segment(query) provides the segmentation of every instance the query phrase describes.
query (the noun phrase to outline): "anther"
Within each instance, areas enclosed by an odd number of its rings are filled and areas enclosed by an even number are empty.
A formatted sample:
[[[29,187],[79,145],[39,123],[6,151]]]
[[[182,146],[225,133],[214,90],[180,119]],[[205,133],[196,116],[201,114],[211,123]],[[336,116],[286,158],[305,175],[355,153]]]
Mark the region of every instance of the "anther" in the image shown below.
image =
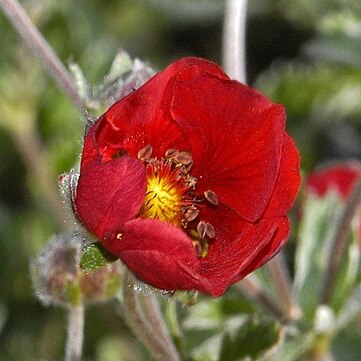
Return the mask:
[[[197,179],[195,177],[189,176],[186,179],[186,185],[187,183],[188,187],[193,188],[195,188],[197,181]]]
[[[182,152],[177,152],[174,156],[174,161],[182,165],[188,165],[192,162],[192,158],[190,153],[185,151],[180,151]]]
[[[118,233],[116,237],[118,240],[121,240],[122,236],[123,236],[122,233]]]
[[[184,216],[186,220],[186,221],[190,222],[197,218],[198,214],[199,216],[199,211],[196,207],[192,205],[192,206],[188,208],[185,212]]]
[[[215,205],[215,206],[219,204],[219,200],[217,195],[213,191],[209,190],[208,190],[204,192],[204,195],[207,201],[213,205]]]
[[[175,149],[168,149],[165,153],[165,157],[167,158],[171,158],[176,155],[178,151]]]
[[[146,145],[146,146],[139,150],[138,153],[138,158],[143,161],[146,160],[150,159],[152,152],[152,146],[150,145]]]
[[[205,238],[205,236],[208,236],[209,238],[213,238],[216,236],[216,232],[214,227],[209,223],[204,221],[200,221],[197,226],[197,231],[201,238]]]

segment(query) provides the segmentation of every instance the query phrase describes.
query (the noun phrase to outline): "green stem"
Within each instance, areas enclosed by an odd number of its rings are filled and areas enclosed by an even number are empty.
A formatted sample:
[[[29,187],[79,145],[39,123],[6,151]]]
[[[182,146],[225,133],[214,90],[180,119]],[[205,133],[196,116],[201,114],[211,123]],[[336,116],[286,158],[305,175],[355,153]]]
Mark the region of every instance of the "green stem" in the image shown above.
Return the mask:
[[[172,354],[176,355],[177,353],[174,343],[169,333],[168,328],[165,322],[159,306],[158,301],[155,294],[150,294],[141,293],[139,296],[139,300],[142,311],[146,320],[156,331],[159,338],[163,340],[167,347],[171,352]]]
[[[84,329],[84,304],[80,304],[75,306],[70,306],[68,318],[68,330],[66,347],[65,356],[65,361],[81,361]]]
[[[288,315],[284,313],[284,312],[279,306],[270,294],[265,290],[262,287],[258,281],[253,275],[249,275],[238,284],[244,294],[259,305],[268,313],[272,315],[277,319],[288,321]]]
[[[267,264],[270,276],[275,287],[281,302],[284,311],[287,316],[290,320],[298,320],[301,316],[301,311],[299,307],[295,301],[292,292],[292,286],[287,266],[282,252],[275,257]]]
[[[154,310],[150,311],[144,311],[139,302],[138,294],[135,293],[134,288],[135,284],[134,277],[127,271],[124,279],[123,296],[124,316],[127,323],[137,337],[149,350],[152,353],[153,357],[159,361],[180,361],[181,359],[174,346],[170,347],[168,342],[163,339],[162,334],[166,330],[158,328],[162,325],[162,321],[155,321],[156,313]],[[151,317],[149,313],[153,313]]]
[[[225,7],[224,25],[223,32],[223,64],[225,71],[229,74],[231,78],[235,79],[244,83],[246,82],[246,58],[245,44],[246,24],[247,4],[247,0],[227,0]]]
[[[41,61],[57,84],[71,100],[82,113],[84,108],[82,99],[78,93],[77,89],[73,80],[69,73],[53,50],[35,26],[21,5],[17,0],[0,0],[0,7],[9,20],[30,49]]]
[[[323,279],[322,285],[323,285],[320,296],[319,304],[328,304],[330,301],[338,274],[338,268],[346,250],[351,222],[357,210],[361,203],[361,179],[354,186],[344,210],[337,221],[336,230],[333,237],[331,251],[328,258],[328,264]]]

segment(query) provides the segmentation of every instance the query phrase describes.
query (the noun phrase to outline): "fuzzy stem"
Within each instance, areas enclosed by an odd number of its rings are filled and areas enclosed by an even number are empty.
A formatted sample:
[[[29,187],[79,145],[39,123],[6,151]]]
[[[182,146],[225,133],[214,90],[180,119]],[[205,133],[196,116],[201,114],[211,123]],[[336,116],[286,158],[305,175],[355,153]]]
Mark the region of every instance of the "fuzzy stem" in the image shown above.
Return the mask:
[[[53,50],[35,26],[21,5],[17,0],[0,0],[0,7],[9,20],[30,49],[41,61],[57,84],[71,100],[80,111],[83,112],[83,102],[78,93],[77,89],[73,80],[69,73]]]
[[[163,340],[169,350],[175,355],[178,353],[176,349],[173,341],[169,333],[168,328],[165,322],[162,314],[160,309],[158,301],[155,295],[151,294],[140,294],[139,297],[140,305],[142,309],[145,318],[149,324],[151,324],[153,329],[156,330],[158,337]]]
[[[71,306],[69,310],[68,321],[68,328],[66,348],[65,355],[65,361],[80,361],[82,354],[83,337],[84,325],[84,304],[80,304],[75,306]]]
[[[30,113],[29,112],[22,117],[23,124],[21,128],[18,127],[10,128],[11,134],[18,150],[23,159],[25,165],[29,176],[36,180],[42,191],[42,195],[51,211],[58,224],[62,229],[66,229],[67,225],[64,221],[64,210],[61,198],[55,185],[54,180],[56,179],[49,166],[47,161],[45,152],[38,133],[35,127],[35,122]]]
[[[290,277],[288,269],[282,252],[275,257],[267,264],[268,270],[269,268],[271,278],[280,298],[284,311],[289,319],[294,320],[299,319],[301,315],[301,311],[299,307],[295,301],[292,294],[292,286]]]
[[[258,281],[253,275],[249,275],[239,283],[239,286],[244,293],[252,300],[259,304],[265,311],[270,313],[277,319],[286,320],[284,321],[289,321],[288,315],[286,315],[282,309],[278,305],[270,294],[265,290],[261,286]]]
[[[348,241],[348,237],[350,229],[351,222],[357,210],[361,203],[361,179],[354,186],[344,210],[337,221],[336,230],[333,238],[331,251],[329,255],[327,268],[323,278],[321,294],[320,295],[320,304],[328,304],[330,301],[338,274],[337,272],[341,261],[345,252]]]
[[[247,0],[227,0],[225,10],[223,33],[223,64],[225,71],[229,74],[231,78],[235,79],[244,83],[246,82],[246,69],[245,50],[246,18]]]
[[[168,344],[162,339],[162,330],[159,330],[159,322],[152,323],[150,319],[146,318],[140,307],[138,296],[134,291],[134,279],[129,272],[126,272],[123,290],[123,303],[125,320],[138,338],[149,350],[152,354],[154,358],[160,361],[181,361],[179,354],[176,351],[174,346],[170,349]],[[154,313],[153,309],[152,313]]]

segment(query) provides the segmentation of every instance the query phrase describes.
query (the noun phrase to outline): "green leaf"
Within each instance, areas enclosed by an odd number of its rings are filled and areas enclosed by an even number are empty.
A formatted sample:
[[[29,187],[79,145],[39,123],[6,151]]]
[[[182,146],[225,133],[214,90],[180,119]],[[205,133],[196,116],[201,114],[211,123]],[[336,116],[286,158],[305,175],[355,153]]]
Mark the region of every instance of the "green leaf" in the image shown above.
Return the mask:
[[[83,252],[81,258],[80,262],[80,266],[83,270],[88,271],[96,270],[108,264],[108,263],[116,261],[118,258],[109,253],[106,249],[103,248],[99,241],[85,246],[82,251]]]
[[[300,225],[299,237],[296,250],[295,263],[294,293],[303,311],[305,316],[309,321],[313,321],[320,296],[320,292],[329,261],[331,248],[336,230],[337,220],[344,207],[337,194],[333,193],[329,193],[326,197],[320,198],[310,194],[306,197],[303,210],[303,218]],[[330,306],[336,315],[342,308],[346,300],[350,295],[355,285],[359,270],[360,251],[355,230],[349,237],[347,248],[338,270],[333,294],[330,302]],[[358,222],[354,226],[358,228]]]
[[[230,333],[226,333],[223,339],[219,360],[220,361],[232,361],[241,360],[245,358],[257,359],[269,351],[274,347],[279,344],[283,333],[282,327],[274,321],[270,320],[260,320],[257,318],[251,318],[240,326],[240,327],[234,335]]]
[[[300,226],[295,258],[295,266],[294,293],[305,315],[309,320],[313,319],[314,313],[318,302],[323,276],[327,266],[328,257],[326,256],[330,251],[332,235],[335,230],[335,219],[337,215],[342,209],[340,202],[336,194],[331,194],[323,198],[319,198],[310,194],[305,199],[303,210],[303,217]]]

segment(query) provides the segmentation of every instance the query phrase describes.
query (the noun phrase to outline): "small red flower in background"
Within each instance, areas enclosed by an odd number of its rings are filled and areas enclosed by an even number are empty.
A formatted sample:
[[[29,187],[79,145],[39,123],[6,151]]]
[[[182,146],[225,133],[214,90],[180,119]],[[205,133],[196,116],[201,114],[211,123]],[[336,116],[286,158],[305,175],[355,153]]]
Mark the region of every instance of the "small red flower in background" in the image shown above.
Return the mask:
[[[323,197],[332,192],[336,192],[340,197],[343,202],[347,201],[356,183],[361,177],[361,163],[357,161],[349,161],[347,162],[335,163],[324,167],[311,173],[306,183],[306,189],[319,197]],[[361,244],[361,218],[356,224],[356,233],[360,246]]]
[[[256,91],[231,79],[213,63],[197,58],[186,58],[175,62],[156,75],[140,88],[113,105],[90,129],[85,139],[79,180],[74,208],[78,217],[87,229],[98,237],[104,247],[119,257],[138,278],[162,290],[197,290],[218,297],[232,284],[238,281],[273,257],[286,244],[290,228],[287,214],[298,192],[300,180],[298,152],[292,140],[285,131],[285,115],[283,106],[272,103]]]
[[[338,193],[341,197],[343,201],[346,201],[350,194],[355,183],[361,176],[361,163],[354,161],[350,161],[348,162],[336,163],[322,168],[311,173],[306,184],[307,189],[319,197],[323,197],[329,192],[333,191]]]

